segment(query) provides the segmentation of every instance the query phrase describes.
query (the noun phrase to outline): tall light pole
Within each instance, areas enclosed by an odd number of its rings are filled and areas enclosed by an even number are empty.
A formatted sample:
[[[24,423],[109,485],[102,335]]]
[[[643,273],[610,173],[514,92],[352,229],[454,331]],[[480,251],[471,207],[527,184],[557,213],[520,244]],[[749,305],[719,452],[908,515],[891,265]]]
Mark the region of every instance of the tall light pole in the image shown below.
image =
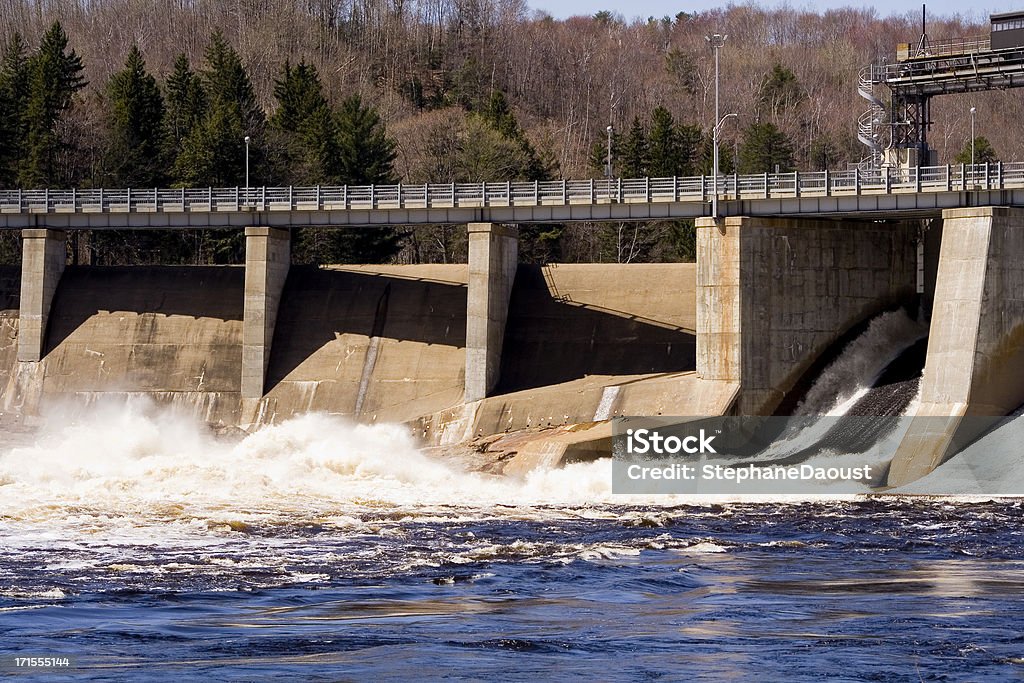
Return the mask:
[[[713,133],[713,178],[712,217],[718,219],[718,186],[719,164],[719,135],[722,119],[720,119],[719,78],[719,51],[724,45],[728,35],[716,34],[705,37],[714,51],[715,69],[715,109]]]
[[[246,190],[245,194],[246,198],[246,205],[249,205],[250,194],[249,190],[250,186],[249,163],[249,154],[250,136],[246,135],[244,138],[245,146],[245,186]]]
[[[607,133],[607,150],[606,161],[605,176],[609,181],[612,177],[612,151],[613,129],[613,125],[608,125],[606,129]]]
[[[974,166],[975,162],[975,121],[976,107],[971,106],[970,110],[971,118],[971,165]]]

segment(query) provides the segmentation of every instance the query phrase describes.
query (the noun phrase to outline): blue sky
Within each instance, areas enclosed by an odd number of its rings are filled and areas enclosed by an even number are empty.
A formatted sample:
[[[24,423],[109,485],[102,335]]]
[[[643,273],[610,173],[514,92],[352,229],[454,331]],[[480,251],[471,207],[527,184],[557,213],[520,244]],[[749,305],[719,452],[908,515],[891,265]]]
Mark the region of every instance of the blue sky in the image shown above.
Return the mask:
[[[546,11],[558,19],[576,15],[591,15],[601,10],[609,10],[620,14],[627,18],[673,16],[680,11],[697,11],[726,6],[728,2],[711,2],[704,0],[677,2],[662,0],[528,0],[529,7]],[[921,0],[886,0],[882,1],[830,0],[802,1],[768,0],[756,3],[769,8],[783,4],[796,9],[822,10],[839,7],[874,7],[880,16],[921,11]],[[1008,11],[1024,8],[1024,0],[991,0],[966,6],[963,0],[933,0],[927,3],[929,15],[949,15],[959,13],[986,18],[989,13]]]

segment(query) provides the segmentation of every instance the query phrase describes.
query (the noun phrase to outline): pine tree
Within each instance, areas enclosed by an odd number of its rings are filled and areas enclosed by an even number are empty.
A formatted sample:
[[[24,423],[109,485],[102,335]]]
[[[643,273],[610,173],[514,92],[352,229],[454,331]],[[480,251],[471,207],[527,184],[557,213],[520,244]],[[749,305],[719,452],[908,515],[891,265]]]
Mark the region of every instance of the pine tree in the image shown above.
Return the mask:
[[[188,59],[183,53],[175,59],[173,70],[166,82],[166,110],[164,120],[164,156],[167,164],[174,166],[184,147],[184,141],[201,122],[205,114],[206,100],[202,86],[197,76],[191,69]]]
[[[989,140],[983,136],[979,136],[974,139],[973,154],[974,164],[994,163],[998,162],[999,158]],[[968,142],[954,160],[954,163],[972,164],[972,144]]]
[[[163,100],[155,78],[146,71],[145,63],[137,47],[133,46],[128,54],[124,69],[112,76],[107,88],[110,111],[110,129],[106,157],[107,176],[110,185],[118,187],[130,187],[134,186],[151,187],[161,183],[160,139],[163,126],[164,108]]]
[[[647,134],[639,118],[635,117],[628,134],[619,146],[619,151],[616,155],[618,159],[618,175],[625,178],[639,178],[647,176],[649,159]]]
[[[201,75],[208,110],[202,121],[192,129],[184,140],[182,150],[175,163],[174,176],[182,184],[196,186],[234,186],[243,184],[245,172],[245,137],[250,136],[251,165],[257,178],[263,175],[261,146],[265,117],[259,106],[250,80],[237,53],[229,46],[221,33],[217,31],[213,35],[205,54],[205,68]]]
[[[378,113],[372,107],[364,106],[358,94],[344,100],[336,118],[340,158],[339,179],[342,183],[353,185],[390,184],[397,182],[393,168],[396,152],[395,144],[387,135]]]
[[[6,46],[0,66],[0,187],[10,187],[15,184],[18,167],[22,159],[26,134],[26,118],[29,90],[29,67],[25,45],[19,33],[13,33]]]
[[[283,67],[281,77],[275,81],[274,93],[279,107],[269,123],[283,135],[285,163],[292,181],[304,184],[335,184],[339,181],[340,159],[337,124],[332,110],[324,94],[319,75],[315,67],[302,62],[294,68],[287,61]]]
[[[793,170],[794,166],[792,145],[787,137],[773,123],[759,123],[750,126],[745,133],[743,144],[740,151],[740,173],[754,173],[775,172],[777,167],[780,172],[788,172]]]
[[[60,183],[58,158],[72,146],[71,141],[61,139],[57,130],[58,122],[72,107],[74,95],[86,85],[81,60],[74,50],[67,51],[68,38],[59,22],[54,22],[43,36],[38,52],[29,60],[29,94],[26,108],[27,150],[19,172],[18,183],[24,187],[41,187]]]
[[[647,172],[653,177],[668,177],[681,175],[684,162],[682,146],[682,141],[672,116],[668,110],[659,106],[653,112],[650,132],[648,140],[648,167]]]

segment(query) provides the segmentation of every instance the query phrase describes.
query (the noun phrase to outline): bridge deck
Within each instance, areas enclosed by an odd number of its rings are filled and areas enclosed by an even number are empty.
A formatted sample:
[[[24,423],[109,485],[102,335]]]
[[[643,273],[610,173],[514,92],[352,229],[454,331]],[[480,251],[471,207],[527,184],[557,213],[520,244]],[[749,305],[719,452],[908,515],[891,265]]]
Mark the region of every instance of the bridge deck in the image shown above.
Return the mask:
[[[710,216],[710,202],[715,189],[712,176],[695,177],[499,183],[318,187],[163,189],[14,190],[0,192],[0,230],[33,227],[106,229],[272,226],[376,226],[480,222],[527,223],[582,221],[636,221]],[[984,205],[1024,206],[1024,163],[890,169],[721,176],[717,179],[720,215],[871,217],[900,218],[938,215],[943,209]]]

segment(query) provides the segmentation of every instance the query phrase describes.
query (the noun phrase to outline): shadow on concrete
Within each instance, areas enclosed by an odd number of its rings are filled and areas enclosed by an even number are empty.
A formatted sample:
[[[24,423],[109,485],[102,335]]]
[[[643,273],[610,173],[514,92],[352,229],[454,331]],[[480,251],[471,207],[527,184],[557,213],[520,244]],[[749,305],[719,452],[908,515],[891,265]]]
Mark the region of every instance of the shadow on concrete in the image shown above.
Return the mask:
[[[575,303],[553,291],[540,266],[520,265],[517,271],[504,342],[500,381],[496,393],[506,393],[564,382],[590,375],[625,375],[689,371],[695,369],[695,337],[692,331],[666,325],[619,311]]]
[[[0,266],[0,313],[5,311],[11,312],[16,316],[20,306],[20,287],[21,269],[17,266]]]
[[[177,315],[225,320],[243,320],[244,268],[217,266],[67,266],[55,294],[47,329],[46,354],[55,349],[92,316],[102,311]]]
[[[326,269],[310,266],[293,266],[289,272],[278,314],[267,377],[268,392],[321,348],[343,334],[413,341],[463,348],[465,344],[467,287],[463,284],[423,278],[413,278],[381,273]]]

